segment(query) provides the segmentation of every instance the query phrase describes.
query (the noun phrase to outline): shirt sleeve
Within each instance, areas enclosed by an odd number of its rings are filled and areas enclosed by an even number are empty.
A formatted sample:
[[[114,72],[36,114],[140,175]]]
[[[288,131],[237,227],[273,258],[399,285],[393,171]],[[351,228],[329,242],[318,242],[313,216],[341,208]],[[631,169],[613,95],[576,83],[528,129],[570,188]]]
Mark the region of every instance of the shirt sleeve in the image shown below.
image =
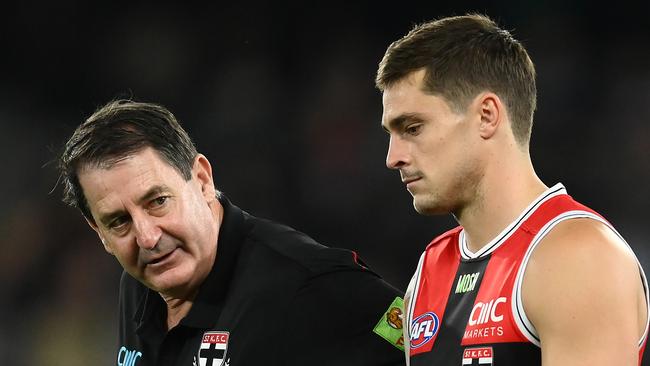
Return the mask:
[[[383,316],[395,298],[403,296],[401,292],[368,270],[350,269],[322,274],[311,278],[297,293],[288,310],[283,356],[286,365],[343,366],[347,365],[364,366],[405,365],[404,353],[372,330]]]

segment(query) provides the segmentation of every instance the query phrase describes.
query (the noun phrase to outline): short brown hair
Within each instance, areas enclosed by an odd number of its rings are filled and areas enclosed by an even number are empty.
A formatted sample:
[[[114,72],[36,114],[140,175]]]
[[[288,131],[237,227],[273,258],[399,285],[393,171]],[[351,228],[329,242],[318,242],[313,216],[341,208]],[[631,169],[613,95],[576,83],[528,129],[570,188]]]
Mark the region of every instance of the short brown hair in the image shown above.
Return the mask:
[[[124,100],[116,100],[105,104],[78,126],[65,145],[65,149],[58,161],[64,188],[63,202],[78,208],[87,219],[93,220],[91,213],[78,178],[79,169],[89,165],[104,168],[108,168],[121,160],[149,147],[153,148],[160,156],[165,161],[182,175],[185,180],[191,179],[191,172],[194,159],[198,153],[193,142],[171,112],[161,105]]]
[[[497,94],[503,99],[508,111],[514,136],[521,145],[528,146],[536,103],[535,68],[523,45],[507,31],[499,28],[495,22],[486,16],[475,14],[443,18],[415,26],[407,35],[391,44],[380,62],[376,78],[376,86],[382,91],[411,73],[425,68],[424,92],[444,97],[457,112],[463,111],[472,98],[482,91],[488,90]]]

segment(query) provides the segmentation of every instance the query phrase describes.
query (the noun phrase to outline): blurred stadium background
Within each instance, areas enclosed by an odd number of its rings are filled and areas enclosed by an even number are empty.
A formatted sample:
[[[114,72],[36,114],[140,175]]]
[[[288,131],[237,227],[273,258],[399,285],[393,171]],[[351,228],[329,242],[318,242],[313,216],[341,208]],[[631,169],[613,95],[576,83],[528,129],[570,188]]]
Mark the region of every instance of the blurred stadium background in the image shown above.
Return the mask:
[[[650,66],[648,2],[630,5],[617,2],[599,8],[591,2],[513,1],[493,2],[439,1],[422,5],[401,3],[308,3],[290,7],[274,2],[183,3],[87,2],[69,0],[44,3],[25,1],[4,5],[0,25],[0,154],[4,167],[0,187],[4,196],[0,204],[0,365],[115,365],[117,285],[121,268],[106,252],[79,214],[61,203],[56,171],[52,162],[75,126],[98,106],[113,98],[127,97],[164,104],[175,113],[213,164],[217,186],[236,204],[255,215],[271,218],[298,228],[326,244],[356,249],[370,266],[399,288],[405,288],[424,245],[435,235],[455,224],[449,217],[420,218],[412,209],[411,200],[396,174],[383,166],[388,139],[380,129],[381,97],[372,84],[376,66],[388,44],[405,33],[415,23],[442,16],[477,11],[492,16],[526,45],[538,69],[539,104],[531,152],[539,174],[547,184],[564,183],[571,195],[607,216],[628,240],[650,272],[649,229],[650,183]]]

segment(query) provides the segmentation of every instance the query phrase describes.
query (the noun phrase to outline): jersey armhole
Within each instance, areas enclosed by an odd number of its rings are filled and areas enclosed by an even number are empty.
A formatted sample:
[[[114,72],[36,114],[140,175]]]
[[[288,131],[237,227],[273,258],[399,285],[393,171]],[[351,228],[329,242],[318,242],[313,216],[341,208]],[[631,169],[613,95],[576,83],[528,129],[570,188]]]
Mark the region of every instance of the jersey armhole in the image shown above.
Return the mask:
[[[584,211],[568,211],[550,220],[537,234],[533,239],[526,253],[518,271],[513,290],[512,314],[518,329],[529,341],[539,347],[540,345],[540,338],[534,326],[526,315],[523,303],[521,291],[523,279],[527,265],[533,252],[545,236],[558,224],[566,220],[580,218],[587,218],[596,220],[604,224],[618,236],[634,256],[637,262],[642,280],[646,300],[647,316],[644,333],[639,341],[639,348],[643,345],[646,340],[650,323],[650,302],[647,279],[642,267],[636,256],[629,245],[619,233],[605,220],[599,216],[590,212]]]

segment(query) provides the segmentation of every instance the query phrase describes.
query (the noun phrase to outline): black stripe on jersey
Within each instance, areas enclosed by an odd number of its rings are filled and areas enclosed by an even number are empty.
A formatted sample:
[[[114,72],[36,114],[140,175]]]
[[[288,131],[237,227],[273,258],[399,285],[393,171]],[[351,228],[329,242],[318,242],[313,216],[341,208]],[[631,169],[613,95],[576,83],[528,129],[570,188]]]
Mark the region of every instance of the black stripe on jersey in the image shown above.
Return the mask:
[[[536,204],[531,207],[522,215],[520,217],[516,224],[511,226],[509,230],[501,235],[490,247],[486,248],[482,248],[479,252],[485,253],[490,251],[493,248],[501,243],[503,239],[509,236],[513,231],[517,229],[525,218],[527,218],[530,213],[535,210],[550,196],[560,191],[566,189],[562,186],[558,186],[555,190],[552,190],[548,192],[538,200]],[[465,245],[461,245],[465,253]],[[467,256],[471,258],[471,255],[464,254]]]

